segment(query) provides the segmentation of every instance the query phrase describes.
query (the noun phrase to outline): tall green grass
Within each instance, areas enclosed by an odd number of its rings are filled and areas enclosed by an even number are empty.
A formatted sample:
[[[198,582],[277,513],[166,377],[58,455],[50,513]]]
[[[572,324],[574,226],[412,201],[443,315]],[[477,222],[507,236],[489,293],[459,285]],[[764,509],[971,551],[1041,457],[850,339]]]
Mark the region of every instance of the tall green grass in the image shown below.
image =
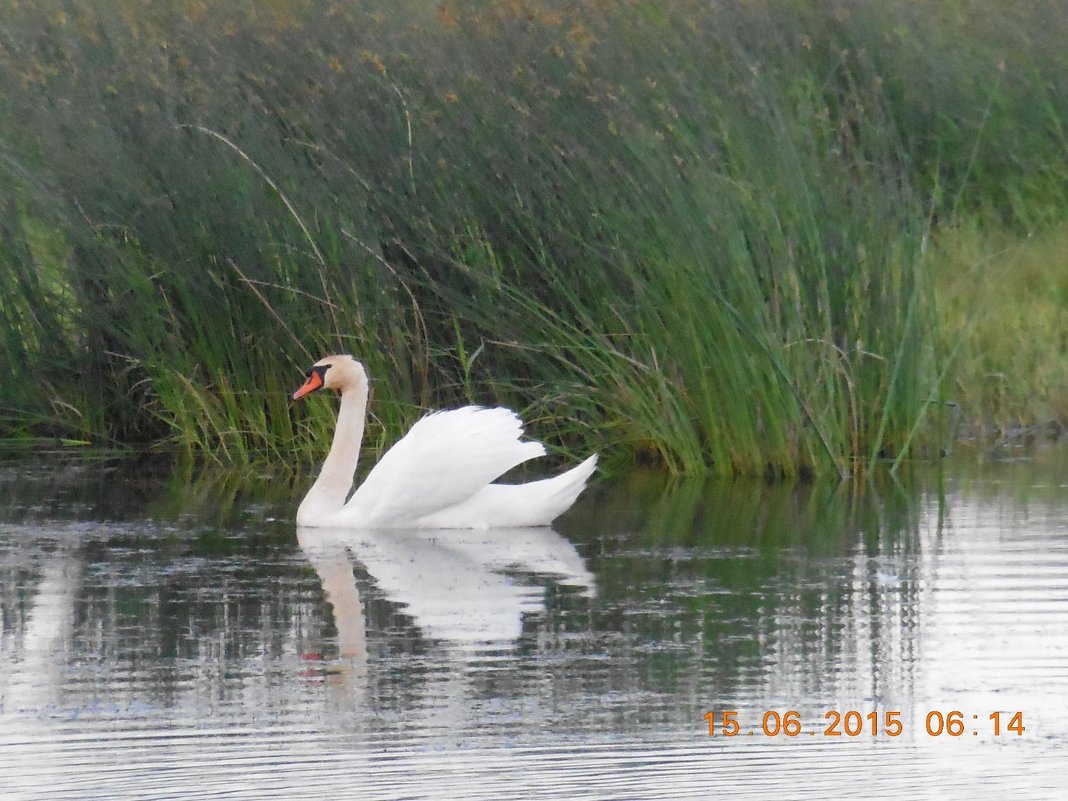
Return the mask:
[[[536,434],[565,449],[607,448],[621,458],[654,459],[679,472],[846,473],[880,458],[936,450],[949,362],[925,245],[931,231],[970,217],[1020,231],[1064,217],[1066,189],[1063,17],[963,2],[672,4],[518,2],[372,3],[111,3],[89,9],[47,0],[8,7],[0,37],[0,281],[3,432],[168,443],[233,461],[319,453],[332,425],[326,403],[291,409],[287,398],[302,369],[319,355],[344,349],[365,361],[374,380],[372,437],[384,442],[431,405],[504,402],[522,409]]]

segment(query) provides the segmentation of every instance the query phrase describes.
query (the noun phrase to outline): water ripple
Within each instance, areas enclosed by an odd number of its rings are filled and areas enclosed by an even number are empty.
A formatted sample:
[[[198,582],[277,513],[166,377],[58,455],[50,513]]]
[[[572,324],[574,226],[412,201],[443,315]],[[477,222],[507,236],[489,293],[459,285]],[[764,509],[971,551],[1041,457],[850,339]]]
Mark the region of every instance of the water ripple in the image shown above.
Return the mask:
[[[165,522],[42,521],[36,518],[0,523],[0,795],[6,799],[287,799],[312,795],[383,799],[654,799],[870,796],[880,798],[1061,798],[1068,774],[1068,502],[1052,487],[1036,501],[1006,485],[984,483],[973,489],[879,499],[869,515],[840,496],[817,497],[820,488],[738,492],[724,484],[684,515],[670,513],[671,494],[658,501],[659,516],[631,507],[625,493],[595,498],[568,538],[552,530],[448,536],[319,534],[310,540],[248,511],[215,529],[186,514]],[[826,737],[830,714],[900,714],[902,736]],[[740,735],[709,737],[703,715],[712,710],[736,712]],[[796,709],[803,734],[766,736],[761,724]],[[927,732],[956,709],[966,730],[958,737]],[[1017,711],[1025,732],[1007,730]],[[18,509],[52,509],[30,499]],[[821,515],[797,515],[810,501]]]

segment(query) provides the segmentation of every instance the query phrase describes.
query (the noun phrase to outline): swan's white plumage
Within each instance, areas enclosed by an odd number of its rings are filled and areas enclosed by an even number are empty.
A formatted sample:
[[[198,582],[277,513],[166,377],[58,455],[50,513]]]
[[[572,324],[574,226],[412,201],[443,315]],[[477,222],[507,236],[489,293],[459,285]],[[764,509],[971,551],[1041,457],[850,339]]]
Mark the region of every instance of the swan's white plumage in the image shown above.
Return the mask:
[[[420,519],[419,526],[433,528],[474,528],[523,527],[547,525],[571,506],[585,487],[597,464],[597,456],[593,455],[577,466],[558,476],[522,484],[504,484],[488,483],[462,502],[439,510]]]
[[[363,366],[348,356],[336,356],[318,361],[296,398],[322,387],[341,390],[341,408],[331,450],[318,478],[298,509],[297,521],[299,525],[356,528],[475,528],[540,526],[548,524],[574,503],[596,466],[596,455],[559,476],[523,484],[491,483],[513,467],[546,453],[542,443],[522,440],[523,424],[515,413],[503,408],[468,407],[429,414],[417,422],[405,437],[388,450],[348,500],[366,413],[367,381]]]
[[[463,503],[504,473],[525,461],[544,455],[544,447],[537,441],[520,442],[523,426],[515,413],[503,408],[483,408],[474,406],[429,414],[418,421],[403,438],[385,453],[334,520],[334,524],[342,526],[360,521],[366,526],[405,525],[436,512]]]

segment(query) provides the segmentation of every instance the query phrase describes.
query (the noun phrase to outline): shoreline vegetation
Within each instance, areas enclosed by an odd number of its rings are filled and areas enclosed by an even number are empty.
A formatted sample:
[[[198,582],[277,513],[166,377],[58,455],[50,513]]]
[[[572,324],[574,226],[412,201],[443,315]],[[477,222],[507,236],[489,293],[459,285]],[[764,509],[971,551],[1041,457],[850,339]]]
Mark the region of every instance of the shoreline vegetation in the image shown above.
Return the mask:
[[[373,381],[370,444],[389,443],[429,407],[502,403],[520,411],[531,435],[568,454],[600,449],[619,462],[657,463],[674,472],[791,476],[855,474],[878,462],[937,456],[960,430],[981,435],[1068,423],[1068,7],[1060,1],[994,7],[981,0],[748,2],[324,2],[108,1],[85,7],[56,0],[0,2],[0,440],[30,443],[41,437],[97,444],[157,444],[229,462],[316,460],[330,443],[333,404],[290,405],[289,394],[313,360],[339,350],[365,361]]]

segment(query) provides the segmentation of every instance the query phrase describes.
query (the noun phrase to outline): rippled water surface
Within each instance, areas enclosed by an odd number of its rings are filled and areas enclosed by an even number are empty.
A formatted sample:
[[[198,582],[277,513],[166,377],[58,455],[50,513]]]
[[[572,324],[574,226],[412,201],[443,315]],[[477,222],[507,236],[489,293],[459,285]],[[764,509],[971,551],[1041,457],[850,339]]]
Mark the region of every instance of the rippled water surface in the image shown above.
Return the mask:
[[[788,488],[749,483],[681,483],[643,474],[596,484],[553,530],[418,533],[297,530],[291,521],[302,486],[223,474],[198,476],[125,461],[52,459],[0,463],[0,799],[252,798],[676,799],[712,797],[1063,798],[1068,771],[1068,467],[1062,452],[1019,461],[961,465],[899,483]]]

